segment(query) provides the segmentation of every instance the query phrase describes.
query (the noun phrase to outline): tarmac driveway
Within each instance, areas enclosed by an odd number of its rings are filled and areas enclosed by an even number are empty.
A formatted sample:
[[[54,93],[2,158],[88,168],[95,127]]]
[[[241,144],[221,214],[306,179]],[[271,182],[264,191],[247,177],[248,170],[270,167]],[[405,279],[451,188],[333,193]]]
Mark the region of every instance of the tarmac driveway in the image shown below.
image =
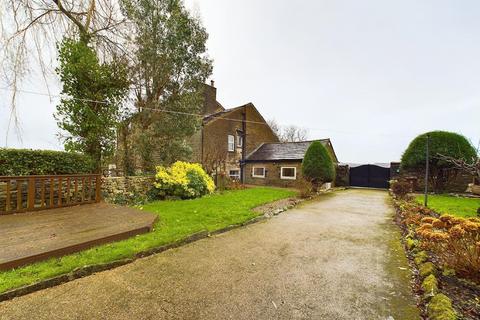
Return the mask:
[[[386,192],[367,190],[348,190],[330,194],[317,201],[305,204],[270,220],[197,242],[137,261],[131,264],[12,300],[0,304],[0,319],[393,319],[419,319],[410,287],[410,273],[399,241],[400,235],[391,218],[393,213],[388,201]]]

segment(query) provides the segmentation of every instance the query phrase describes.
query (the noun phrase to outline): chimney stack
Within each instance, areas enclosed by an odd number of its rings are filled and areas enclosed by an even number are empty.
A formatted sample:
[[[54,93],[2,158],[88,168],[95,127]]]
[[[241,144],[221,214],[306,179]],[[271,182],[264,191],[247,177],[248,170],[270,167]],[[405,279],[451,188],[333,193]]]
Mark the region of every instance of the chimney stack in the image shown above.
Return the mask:
[[[215,81],[211,80],[211,85],[209,85],[205,83],[204,86],[204,104],[203,113],[204,115],[211,114],[217,111],[217,110],[219,106],[218,102],[216,100],[216,96],[217,90],[214,86],[214,82]]]

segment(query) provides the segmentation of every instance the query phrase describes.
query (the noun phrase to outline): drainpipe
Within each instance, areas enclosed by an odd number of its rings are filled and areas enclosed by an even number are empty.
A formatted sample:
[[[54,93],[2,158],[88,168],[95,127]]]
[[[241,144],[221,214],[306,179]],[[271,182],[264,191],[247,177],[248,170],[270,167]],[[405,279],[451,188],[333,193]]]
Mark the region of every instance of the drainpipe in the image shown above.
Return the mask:
[[[246,129],[247,131],[246,122],[246,106],[244,106],[242,114],[242,137],[243,141],[242,146],[242,154],[240,164],[240,168],[241,182],[242,184],[246,181],[244,176],[245,172],[245,168],[246,148],[246,135],[247,137]]]

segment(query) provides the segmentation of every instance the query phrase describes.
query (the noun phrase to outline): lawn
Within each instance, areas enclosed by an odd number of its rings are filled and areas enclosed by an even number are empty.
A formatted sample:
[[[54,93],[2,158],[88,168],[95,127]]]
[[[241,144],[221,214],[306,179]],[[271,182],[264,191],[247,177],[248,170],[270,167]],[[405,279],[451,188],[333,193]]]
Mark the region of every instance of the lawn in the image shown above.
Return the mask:
[[[444,195],[429,195],[428,200],[428,204],[430,208],[441,214],[446,214],[446,213],[461,217],[477,217],[477,210],[480,206],[480,199],[476,198],[467,198]],[[417,196],[415,200],[423,205],[423,196]]]
[[[228,191],[221,194],[215,194],[192,200],[164,201],[153,202],[143,206],[143,210],[157,214],[159,218],[152,232],[121,241],[92,248],[78,253],[33,264],[0,273],[0,292],[4,292],[10,289],[34,283],[39,281],[70,272],[77,268],[84,266],[110,262],[121,259],[133,257],[136,253],[180,240],[194,233],[206,230],[211,231],[217,230],[230,225],[244,222],[253,218],[258,215],[251,209],[263,204],[296,195],[294,191],[283,189],[262,187],[242,190]]]

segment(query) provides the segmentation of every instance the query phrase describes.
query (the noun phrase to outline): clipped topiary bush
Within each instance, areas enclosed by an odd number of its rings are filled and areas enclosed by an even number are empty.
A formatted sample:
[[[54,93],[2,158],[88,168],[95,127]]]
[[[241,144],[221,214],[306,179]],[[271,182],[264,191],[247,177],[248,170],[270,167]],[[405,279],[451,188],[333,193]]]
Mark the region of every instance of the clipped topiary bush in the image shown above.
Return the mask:
[[[428,257],[428,254],[424,251],[419,251],[415,256],[414,260],[417,265],[419,265],[427,261]]]
[[[410,237],[406,237],[405,242],[407,249],[412,251],[417,248],[418,242],[417,240]]]
[[[431,300],[427,307],[427,312],[429,319],[434,320],[456,320],[457,318],[456,314],[452,306],[452,302],[448,297],[443,294],[436,294]]]
[[[178,161],[168,168],[161,166],[156,167],[155,183],[154,184],[161,196],[172,196],[179,197],[183,199],[187,199],[196,198],[211,193],[215,190],[215,185],[212,179],[203,169],[200,164]]]
[[[335,177],[335,167],[332,159],[326,148],[322,144],[319,140],[312,142],[307,150],[302,163],[302,173],[305,179],[306,179],[312,183],[315,192],[321,184],[334,181]]]
[[[44,150],[16,149],[0,148],[0,176],[41,175],[74,174],[91,173],[95,171],[95,163],[87,156],[79,153]]]
[[[430,295],[433,296],[438,293],[438,282],[436,278],[433,274],[431,274],[425,278],[422,283],[421,286],[426,295]]]
[[[426,262],[422,264],[421,264],[419,268],[419,272],[420,276],[425,277],[429,276],[430,275],[435,274],[436,269],[434,264],[431,262]]]
[[[401,164],[401,169],[410,169],[424,172],[426,159],[426,150],[427,136],[430,137],[429,147],[430,153],[429,161],[430,171],[430,183],[434,191],[442,191],[446,182],[455,177],[448,173],[448,169],[454,169],[453,164],[439,158],[438,155],[448,156],[457,159],[461,159],[469,162],[477,156],[475,148],[471,144],[465,137],[457,133],[442,131],[433,131],[418,136],[412,141],[402,155]]]

